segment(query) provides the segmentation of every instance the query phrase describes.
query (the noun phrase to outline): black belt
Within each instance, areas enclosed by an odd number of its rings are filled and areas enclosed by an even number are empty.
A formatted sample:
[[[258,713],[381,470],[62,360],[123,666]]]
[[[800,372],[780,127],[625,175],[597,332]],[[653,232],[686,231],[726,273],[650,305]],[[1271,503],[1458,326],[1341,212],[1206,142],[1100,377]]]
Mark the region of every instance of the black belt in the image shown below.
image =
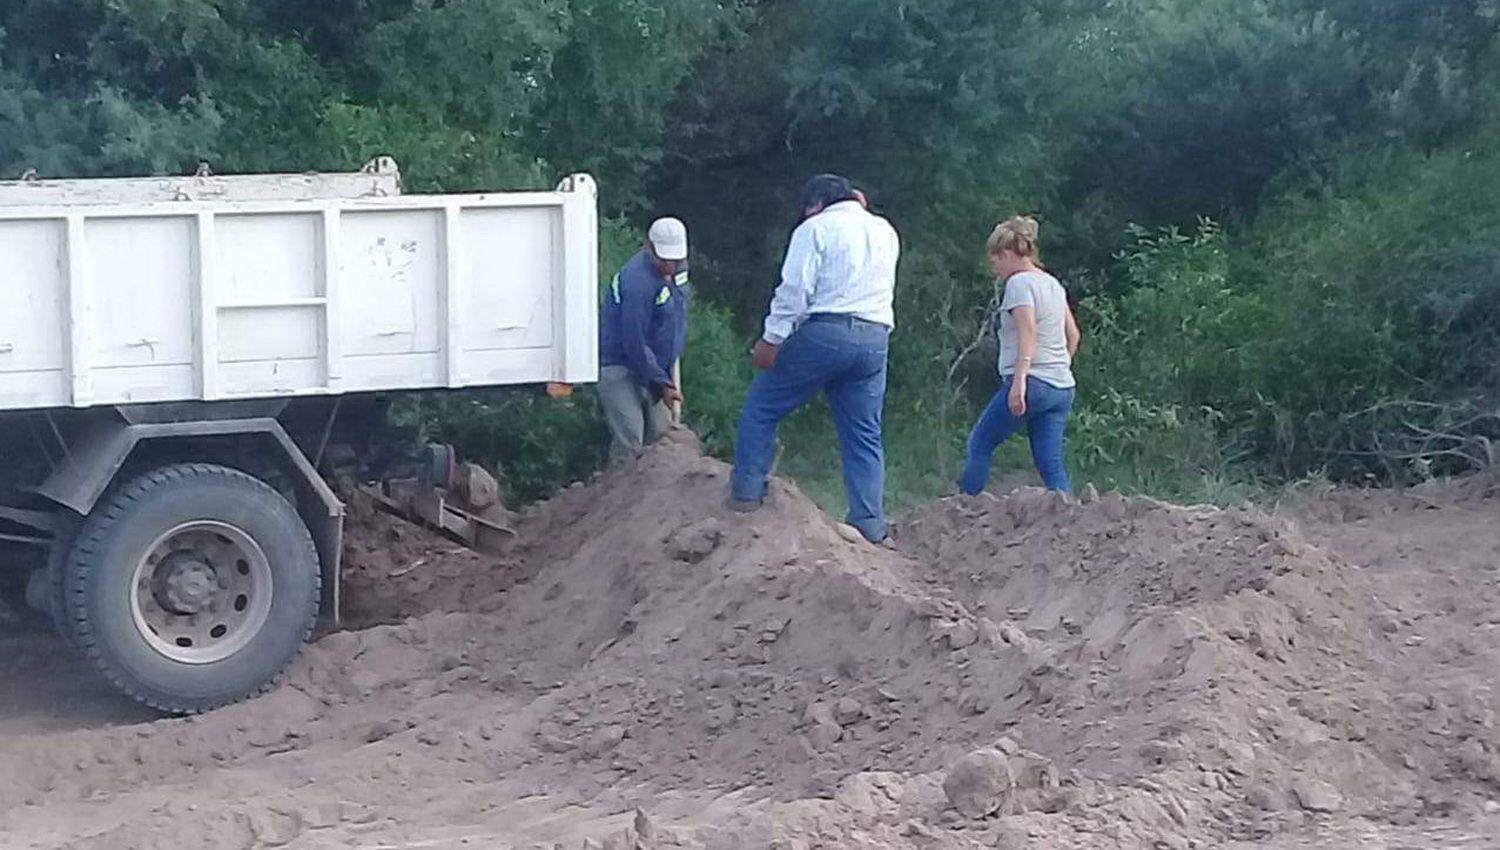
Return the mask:
[[[807,317],[806,322],[810,323],[815,322],[825,322],[834,321],[875,325],[881,327],[889,327],[883,323],[865,319],[849,314],[827,313],[813,313]]]

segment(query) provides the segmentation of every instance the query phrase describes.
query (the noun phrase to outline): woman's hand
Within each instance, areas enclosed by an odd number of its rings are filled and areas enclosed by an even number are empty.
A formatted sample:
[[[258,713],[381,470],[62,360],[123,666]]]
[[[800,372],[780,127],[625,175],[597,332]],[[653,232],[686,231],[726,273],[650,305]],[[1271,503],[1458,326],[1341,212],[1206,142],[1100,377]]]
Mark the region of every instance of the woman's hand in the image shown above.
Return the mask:
[[[1018,417],[1024,416],[1027,408],[1026,382],[1024,378],[1018,378],[1013,381],[1008,397],[1008,407],[1012,414]]]

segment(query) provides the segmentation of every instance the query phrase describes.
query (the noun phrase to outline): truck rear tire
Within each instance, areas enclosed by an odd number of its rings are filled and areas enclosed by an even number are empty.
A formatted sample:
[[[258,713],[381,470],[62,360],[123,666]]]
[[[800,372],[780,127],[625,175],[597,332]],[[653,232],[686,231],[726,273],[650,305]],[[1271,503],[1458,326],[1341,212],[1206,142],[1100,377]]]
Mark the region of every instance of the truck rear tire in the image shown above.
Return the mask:
[[[172,713],[196,713],[268,690],[293,659],[316,623],[321,587],[319,561],[311,536],[291,504],[267,484],[238,470],[210,464],[180,464],[148,472],[107,494],[85,521],[63,566],[68,622],[79,649],[117,686],[144,704]]]
[[[45,567],[44,578],[47,595],[47,613],[56,631],[70,647],[77,648],[76,638],[71,627],[67,603],[66,567],[77,537],[81,520],[65,518],[49,551]]]

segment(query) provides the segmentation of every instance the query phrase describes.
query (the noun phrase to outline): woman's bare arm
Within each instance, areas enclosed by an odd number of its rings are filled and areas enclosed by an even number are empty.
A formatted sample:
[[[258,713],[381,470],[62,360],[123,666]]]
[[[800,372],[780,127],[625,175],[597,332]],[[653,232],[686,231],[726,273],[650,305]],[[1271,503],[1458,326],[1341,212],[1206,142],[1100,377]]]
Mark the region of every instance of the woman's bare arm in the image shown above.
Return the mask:
[[[1071,308],[1065,305],[1065,332],[1066,344],[1070,358],[1076,356],[1081,340],[1081,333]]]
[[[1017,361],[1015,365],[1015,380],[1023,384],[1031,368],[1036,351],[1038,337],[1035,308],[1029,305],[1015,307],[1011,310],[1017,333]]]

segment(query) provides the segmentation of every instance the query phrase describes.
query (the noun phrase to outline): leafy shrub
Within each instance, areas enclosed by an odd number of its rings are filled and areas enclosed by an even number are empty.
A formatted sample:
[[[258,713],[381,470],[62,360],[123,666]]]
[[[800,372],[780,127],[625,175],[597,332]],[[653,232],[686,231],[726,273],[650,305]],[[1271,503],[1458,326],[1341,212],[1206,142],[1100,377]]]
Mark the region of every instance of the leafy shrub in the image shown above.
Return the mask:
[[[1254,287],[1269,316],[1269,329],[1255,338],[1257,386],[1267,405],[1254,420],[1257,455],[1277,461],[1281,474],[1291,477],[1326,466],[1339,478],[1407,478],[1411,460],[1420,468],[1431,431],[1460,440],[1494,436],[1494,400],[1500,396],[1500,205],[1500,157],[1494,150],[1500,132],[1491,131],[1443,152],[1384,158],[1336,182],[1325,197],[1287,196],[1266,210],[1254,235]],[[1465,457],[1433,454],[1434,472],[1454,472],[1473,466]]]
[[[729,310],[702,296],[695,296],[689,316],[687,345],[682,362],[682,378],[684,394],[684,418],[700,437],[705,450],[717,456],[727,458],[732,454],[736,425],[746,388],[751,378],[749,354],[750,341],[737,331]]]
[[[1132,457],[1125,467],[1161,468],[1161,459],[1146,461],[1159,447],[1188,440],[1200,448],[1183,454],[1187,470],[1211,471],[1244,461],[1282,481],[1325,472],[1340,480],[1403,481],[1475,468],[1491,463],[1498,423],[1493,401],[1500,395],[1500,211],[1492,200],[1500,191],[1500,159],[1483,137],[1440,154],[1393,156],[1346,172],[1318,194],[1287,193],[1269,205],[1254,224],[1233,238],[1208,222],[1193,232],[1132,230],[1134,245],[1121,255],[1118,285],[1084,300],[1079,313],[1087,341],[1078,365],[1082,389],[1079,444],[1084,466]]]
[[[1196,483],[1205,476],[1225,476],[1227,472],[1219,447],[1219,415],[1209,407],[1186,411],[1176,405],[1149,402],[1107,386],[1093,389],[1075,412],[1069,427],[1070,460],[1081,481],[1093,481],[1097,487],[1175,497],[1196,493]]]
[[[599,469],[604,460],[606,439],[595,393],[591,387],[580,389],[570,398],[554,399],[531,387],[405,395],[393,405],[392,418],[399,425],[416,426],[421,439],[451,443],[462,457],[499,471],[508,501],[514,506],[546,497],[554,491]]]

